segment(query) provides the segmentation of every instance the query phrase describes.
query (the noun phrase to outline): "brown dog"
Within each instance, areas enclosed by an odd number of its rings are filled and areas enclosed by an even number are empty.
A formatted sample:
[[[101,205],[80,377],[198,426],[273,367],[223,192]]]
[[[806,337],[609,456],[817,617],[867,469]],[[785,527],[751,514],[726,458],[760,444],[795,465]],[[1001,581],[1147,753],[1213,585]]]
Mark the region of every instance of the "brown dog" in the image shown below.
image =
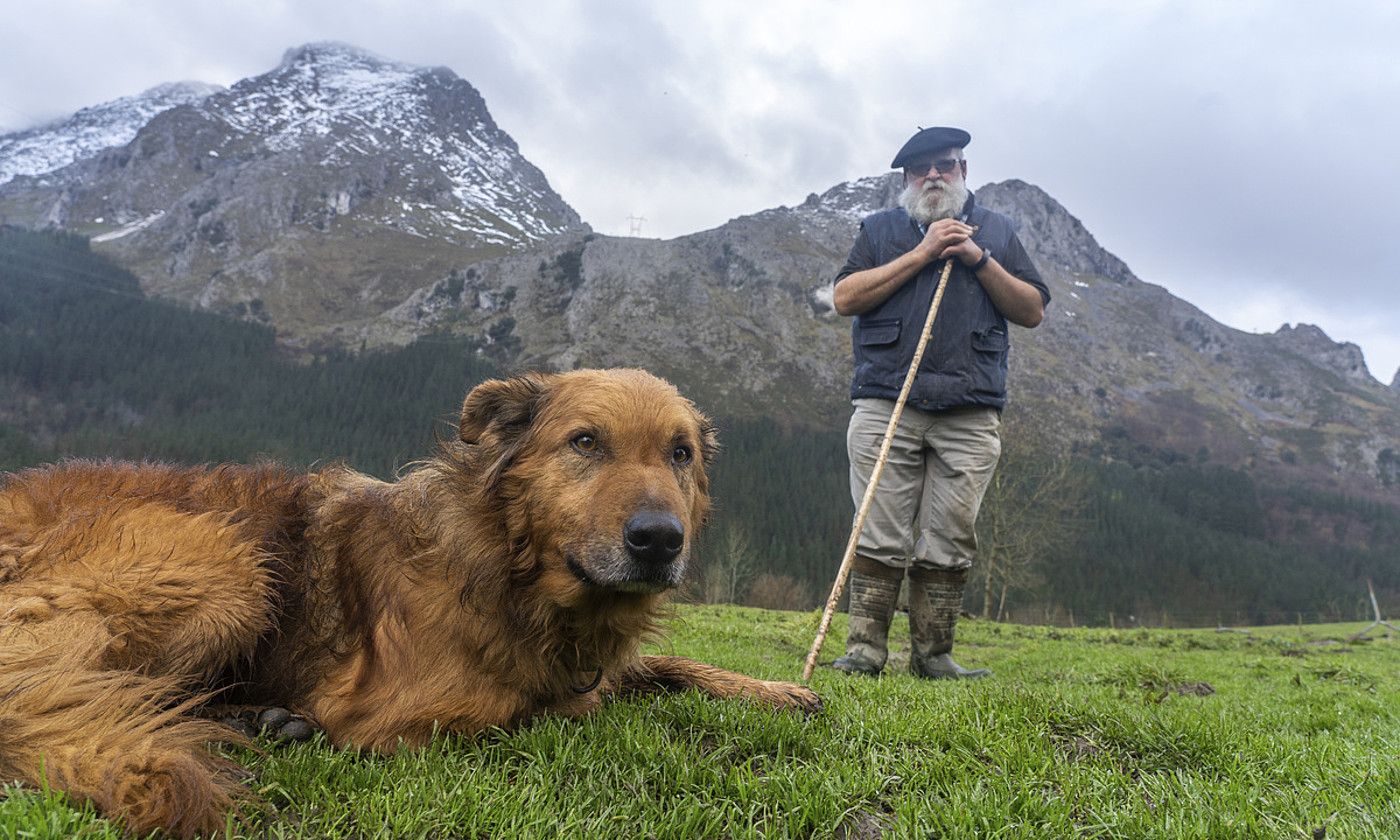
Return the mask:
[[[0,489],[0,778],[47,783],[122,819],[135,834],[158,827],[180,836],[218,829],[242,792],[235,768],[206,750],[206,741],[232,739],[229,729],[187,714],[215,690],[225,699],[287,707],[316,720],[335,744],[382,750],[423,744],[437,728],[464,733],[520,724],[542,713],[582,715],[613,691],[695,688],[717,697],[745,696],[780,708],[817,709],[820,700],[802,686],[757,680],[680,658],[638,655],[667,592],[681,582],[692,541],[709,508],[705,467],[716,449],[712,426],[672,386],[639,370],[534,375],[480,384],[464,401],[459,438],[392,485],[337,466],[304,476],[271,465],[186,469],[151,465],[75,462],[13,475]]]

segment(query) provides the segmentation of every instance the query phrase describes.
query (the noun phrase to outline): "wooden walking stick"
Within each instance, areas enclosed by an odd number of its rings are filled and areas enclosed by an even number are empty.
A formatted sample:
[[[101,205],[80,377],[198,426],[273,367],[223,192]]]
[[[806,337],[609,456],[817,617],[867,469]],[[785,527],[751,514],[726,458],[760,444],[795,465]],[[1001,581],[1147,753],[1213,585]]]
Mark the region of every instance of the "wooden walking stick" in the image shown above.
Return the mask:
[[[858,540],[887,460],[896,428],[916,376],[953,265],[953,258],[949,257],[945,263],[918,343],[887,428],[878,458],[871,475],[860,507],[835,581],[826,605],[817,634],[804,666],[801,679],[804,683],[810,679],[840,598],[845,588],[858,544]]]

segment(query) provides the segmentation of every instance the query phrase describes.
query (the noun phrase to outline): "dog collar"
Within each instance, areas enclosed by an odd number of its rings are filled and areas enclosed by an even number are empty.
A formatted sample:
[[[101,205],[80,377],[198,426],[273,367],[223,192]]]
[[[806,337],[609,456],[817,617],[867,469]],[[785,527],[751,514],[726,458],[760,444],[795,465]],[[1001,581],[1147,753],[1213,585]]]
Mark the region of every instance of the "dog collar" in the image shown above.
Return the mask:
[[[591,682],[585,686],[570,686],[572,691],[580,695],[589,693],[599,686],[603,676],[604,670],[600,665],[596,671]]]

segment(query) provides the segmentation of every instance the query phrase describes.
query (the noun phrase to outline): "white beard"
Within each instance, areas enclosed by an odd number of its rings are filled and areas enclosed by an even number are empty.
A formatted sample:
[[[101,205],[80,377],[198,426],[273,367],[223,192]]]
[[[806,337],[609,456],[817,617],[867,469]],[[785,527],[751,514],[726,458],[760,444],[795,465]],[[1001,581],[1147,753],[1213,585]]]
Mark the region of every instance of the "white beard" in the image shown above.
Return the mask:
[[[930,179],[925,181],[922,190],[913,183],[906,185],[899,197],[899,204],[916,220],[922,224],[927,225],[940,219],[954,218],[961,214],[968,196],[968,191],[964,180],[959,178],[956,182],[949,184],[940,180]]]

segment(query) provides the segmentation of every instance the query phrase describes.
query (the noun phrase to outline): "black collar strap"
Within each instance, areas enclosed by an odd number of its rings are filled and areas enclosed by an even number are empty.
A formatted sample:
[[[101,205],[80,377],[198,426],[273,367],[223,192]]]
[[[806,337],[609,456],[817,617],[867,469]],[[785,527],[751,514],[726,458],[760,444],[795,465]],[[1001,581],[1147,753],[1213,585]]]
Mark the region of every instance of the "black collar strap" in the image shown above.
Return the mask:
[[[571,690],[580,695],[589,693],[599,686],[603,677],[604,669],[600,666],[596,671],[591,682],[585,686],[571,686]]]

